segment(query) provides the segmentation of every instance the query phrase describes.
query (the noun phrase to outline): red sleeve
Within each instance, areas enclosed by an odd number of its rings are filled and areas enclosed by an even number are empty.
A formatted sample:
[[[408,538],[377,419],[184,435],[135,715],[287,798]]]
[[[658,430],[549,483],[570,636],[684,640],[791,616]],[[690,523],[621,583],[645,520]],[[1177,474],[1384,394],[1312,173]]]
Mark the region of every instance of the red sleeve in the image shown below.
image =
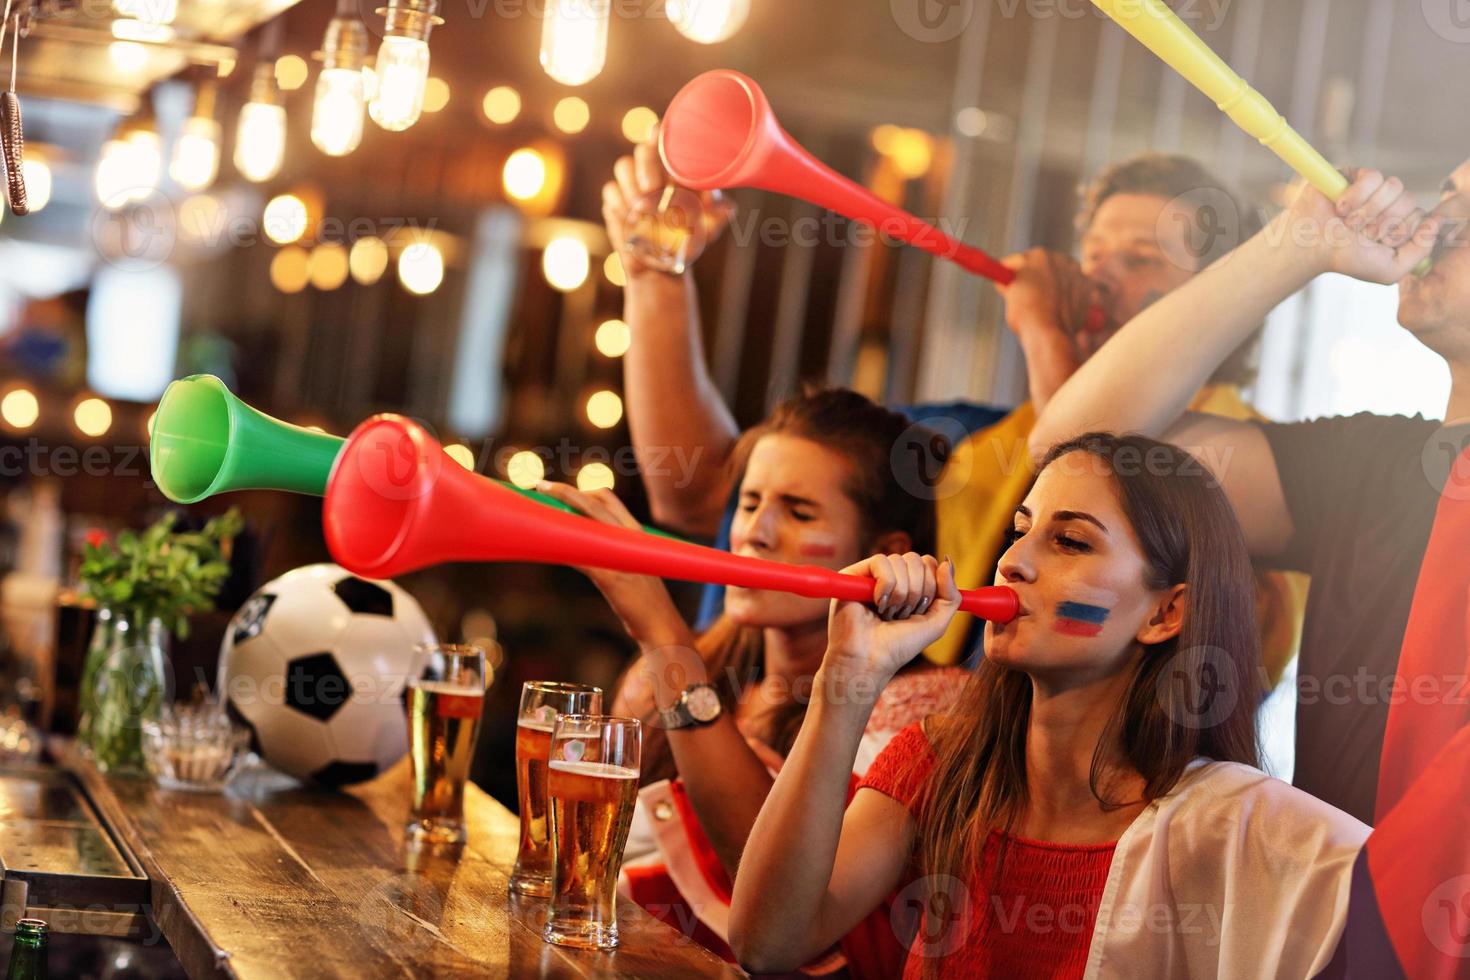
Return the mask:
[[[858,788],[871,788],[901,803],[912,812],[916,809],[917,797],[935,762],[933,750],[923,730],[922,723],[915,723],[903,729],[891,739],[869,767]]]

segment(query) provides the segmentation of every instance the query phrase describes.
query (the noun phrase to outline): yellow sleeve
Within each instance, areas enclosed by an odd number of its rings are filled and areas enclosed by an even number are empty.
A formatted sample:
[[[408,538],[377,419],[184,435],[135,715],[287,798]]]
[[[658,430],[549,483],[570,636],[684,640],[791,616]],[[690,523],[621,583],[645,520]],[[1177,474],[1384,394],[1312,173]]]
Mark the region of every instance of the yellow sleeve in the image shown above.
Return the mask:
[[[977,431],[957,446],[936,489],[939,554],[954,559],[958,584],[965,589],[992,584],[984,580],[999,552],[1017,506],[1022,502],[1035,474],[1027,442],[1036,417],[1029,402],[995,424]],[[932,663],[947,666],[959,663],[968,651],[964,644],[974,621],[970,614],[956,615],[947,632],[924,652]]]

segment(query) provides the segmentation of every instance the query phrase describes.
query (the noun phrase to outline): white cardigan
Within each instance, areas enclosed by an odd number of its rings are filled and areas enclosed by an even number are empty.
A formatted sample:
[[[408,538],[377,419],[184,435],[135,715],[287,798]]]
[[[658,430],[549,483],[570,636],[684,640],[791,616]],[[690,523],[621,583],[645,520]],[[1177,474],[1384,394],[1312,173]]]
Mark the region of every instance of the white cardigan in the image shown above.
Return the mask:
[[[1304,980],[1318,974],[1330,961],[1344,927],[1353,865],[1371,830],[1353,817],[1245,764],[1195,761],[1171,792],[1150,804],[1119,839],[1105,886],[1090,946],[1085,979],[1159,977]]]

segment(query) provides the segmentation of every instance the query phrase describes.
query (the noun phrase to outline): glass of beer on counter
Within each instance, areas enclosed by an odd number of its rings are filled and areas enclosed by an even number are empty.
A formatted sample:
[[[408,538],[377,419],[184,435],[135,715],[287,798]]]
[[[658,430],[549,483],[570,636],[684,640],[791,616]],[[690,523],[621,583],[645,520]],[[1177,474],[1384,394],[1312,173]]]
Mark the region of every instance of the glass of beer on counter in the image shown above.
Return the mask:
[[[409,752],[412,772],[412,817],[407,830],[412,838],[433,843],[457,843],[465,841],[464,792],[476,744],[487,682],[484,650],[477,646],[428,644],[419,647],[408,685]]]
[[[520,847],[509,887],[520,894],[549,897],[551,885],[551,856],[548,831],[546,779],[554,722],[558,714],[597,714],[601,712],[603,692],[595,686],[545,681],[533,681],[523,684],[516,735],[516,765],[520,828]]]
[[[554,726],[547,778],[552,858],[552,889],[543,936],[547,942],[574,947],[608,949],[618,945],[616,902],[618,876],[637,795],[641,749],[641,725],[636,719],[594,715],[559,715]]]

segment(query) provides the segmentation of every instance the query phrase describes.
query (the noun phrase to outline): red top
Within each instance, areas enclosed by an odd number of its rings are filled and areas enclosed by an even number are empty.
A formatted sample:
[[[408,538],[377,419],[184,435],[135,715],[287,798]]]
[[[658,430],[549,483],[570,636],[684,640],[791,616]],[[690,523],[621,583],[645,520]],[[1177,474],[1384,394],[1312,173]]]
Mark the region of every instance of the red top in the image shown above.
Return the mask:
[[[938,975],[948,978],[1011,978],[1015,980],[1060,980],[1083,977],[1099,905],[1116,844],[1066,845],[1030,840],[994,831],[986,841],[980,868],[953,887],[931,893],[917,878],[900,893],[901,904],[926,915],[910,945],[903,976],[907,980],[923,978],[927,959],[940,956]],[[936,759],[920,724],[913,724],[894,737],[869,768],[860,786],[877,790],[917,812],[917,797]],[[1007,843],[1000,878],[995,880],[996,862],[1003,836]]]

